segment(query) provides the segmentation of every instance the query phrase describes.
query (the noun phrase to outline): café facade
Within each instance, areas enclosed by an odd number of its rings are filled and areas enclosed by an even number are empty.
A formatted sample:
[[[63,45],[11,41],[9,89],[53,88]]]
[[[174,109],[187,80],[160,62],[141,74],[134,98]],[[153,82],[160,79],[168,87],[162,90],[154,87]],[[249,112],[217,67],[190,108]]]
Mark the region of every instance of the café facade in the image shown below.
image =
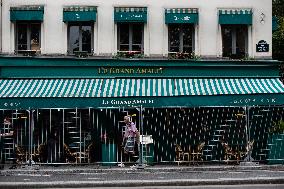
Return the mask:
[[[240,2],[215,0],[209,5],[193,0],[187,3],[176,2],[172,0],[149,3],[141,1],[90,1],[46,3],[37,0],[37,4],[18,1],[4,1],[1,10],[0,104],[1,135],[1,163],[36,164],[89,164],[118,165],[122,162],[133,163],[138,153],[142,154],[147,164],[196,162],[201,163],[238,163],[242,161],[256,161],[262,163],[283,163],[283,132],[280,128],[283,123],[284,109],[284,86],[279,77],[279,62],[271,59],[272,26],[271,1],[260,3],[255,0]],[[132,157],[124,156],[121,147],[125,126],[122,118],[129,115],[140,131],[143,152],[139,151]]]

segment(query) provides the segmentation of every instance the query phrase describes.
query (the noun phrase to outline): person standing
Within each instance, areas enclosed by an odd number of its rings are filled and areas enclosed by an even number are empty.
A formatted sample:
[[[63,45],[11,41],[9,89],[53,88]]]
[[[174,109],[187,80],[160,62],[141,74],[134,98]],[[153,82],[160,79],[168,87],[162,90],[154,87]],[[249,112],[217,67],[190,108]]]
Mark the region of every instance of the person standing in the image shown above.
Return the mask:
[[[127,154],[135,154],[135,140],[137,132],[136,124],[131,121],[130,120],[130,116],[124,116],[124,121],[126,125],[126,128],[125,133],[123,137],[124,149],[124,153]]]

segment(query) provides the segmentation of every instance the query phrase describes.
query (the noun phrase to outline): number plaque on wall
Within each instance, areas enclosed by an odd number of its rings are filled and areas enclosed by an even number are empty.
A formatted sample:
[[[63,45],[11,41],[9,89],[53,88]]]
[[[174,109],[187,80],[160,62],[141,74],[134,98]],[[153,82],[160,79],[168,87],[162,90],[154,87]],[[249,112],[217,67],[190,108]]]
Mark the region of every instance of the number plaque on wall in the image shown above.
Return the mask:
[[[261,40],[257,43],[259,44],[256,44],[256,52],[269,52],[269,44],[267,44],[267,42],[263,40]]]

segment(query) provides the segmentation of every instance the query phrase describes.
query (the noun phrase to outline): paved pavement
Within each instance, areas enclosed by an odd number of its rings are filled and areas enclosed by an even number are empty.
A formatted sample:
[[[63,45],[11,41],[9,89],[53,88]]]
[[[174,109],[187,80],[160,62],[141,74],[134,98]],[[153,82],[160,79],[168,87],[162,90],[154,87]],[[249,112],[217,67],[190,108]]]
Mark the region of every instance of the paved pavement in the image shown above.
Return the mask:
[[[36,188],[59,187],[124,187],[129,186],[133,187],[144,186],[179,186],[214,185],[228,185],[251,184],[284,184],[284,165],[268,166],[263,165],[251,166],[226,166],[222,165],[218,166],[157,166],[148,166],[143,169],[137,169],[137,167],[128,166],[126,167],[89,165],[83,166],[70,166],[62,165],[57,167],[49,166],[33,166],[19,167],[16,169],[10,169],[6,168],[0,172],[0,188],[15,188],[19,187],[24,188]]]

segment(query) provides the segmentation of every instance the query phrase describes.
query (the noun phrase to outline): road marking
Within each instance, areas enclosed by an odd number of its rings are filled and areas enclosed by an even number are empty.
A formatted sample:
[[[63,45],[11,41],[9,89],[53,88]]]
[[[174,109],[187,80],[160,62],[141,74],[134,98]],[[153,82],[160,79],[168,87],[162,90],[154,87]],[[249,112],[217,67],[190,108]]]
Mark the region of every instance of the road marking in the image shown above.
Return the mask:
[[[104,175],[108,173],[106,173],[79,173],[82,175]]]
[[[86,178],[89,180],[99,180],[101,178]]]
[[[166,177],[156,177],[160,179],[164,179]]]
[[[34,174],[17,174],[17,176],[22,176],[35,177],[50,177],[50,175]]]

